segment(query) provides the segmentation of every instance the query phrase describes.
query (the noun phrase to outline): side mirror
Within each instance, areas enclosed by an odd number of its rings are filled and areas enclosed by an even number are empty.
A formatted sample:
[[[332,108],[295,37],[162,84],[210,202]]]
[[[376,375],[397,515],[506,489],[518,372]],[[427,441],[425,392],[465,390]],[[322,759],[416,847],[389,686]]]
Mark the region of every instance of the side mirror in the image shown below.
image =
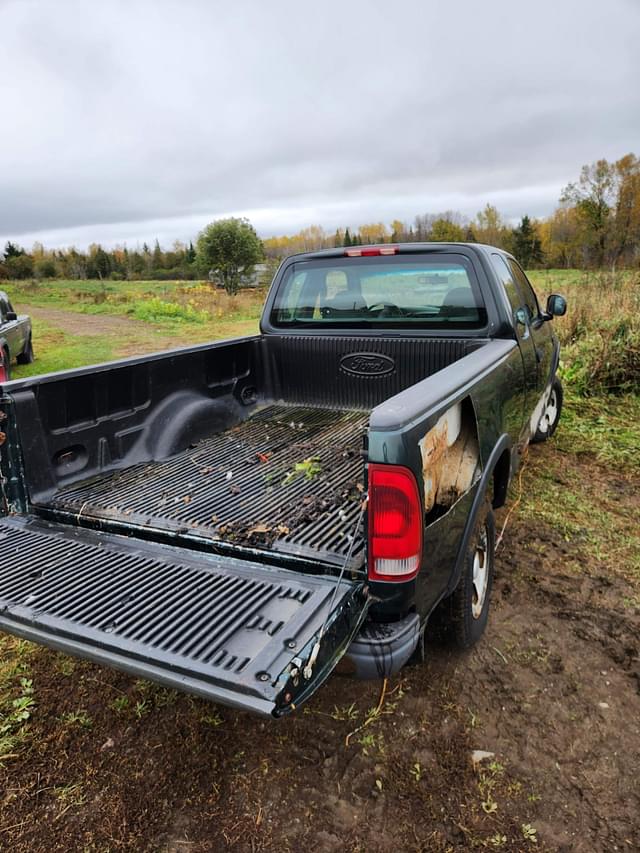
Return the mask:
[[[8,322],[17,320],[17,316],[16,312],[10,311],[6,313],[6,319]]]
[[[548,297],[546,310],[548,320],[555,316],[562,316],[566,315],[567,305],[566,299],[562,295],[556,294],[552,294]]]

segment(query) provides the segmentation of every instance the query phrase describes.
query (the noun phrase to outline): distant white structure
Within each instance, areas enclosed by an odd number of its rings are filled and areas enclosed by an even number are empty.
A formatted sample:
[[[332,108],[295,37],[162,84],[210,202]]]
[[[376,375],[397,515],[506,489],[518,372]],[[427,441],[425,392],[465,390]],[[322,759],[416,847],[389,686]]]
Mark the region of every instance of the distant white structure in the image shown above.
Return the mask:
[[[251,274],[241,277],[241,282],[240,287],[248,287],[246,288],[256,287],[264,283],[265,275],[268,274],[268,265],[265,263],[260,263],[255,265]],[[222,283],[216,279],[215,272],[212,268],[208,273],[208,278],[209,282],[213,283],[218,287],[223,287]]]

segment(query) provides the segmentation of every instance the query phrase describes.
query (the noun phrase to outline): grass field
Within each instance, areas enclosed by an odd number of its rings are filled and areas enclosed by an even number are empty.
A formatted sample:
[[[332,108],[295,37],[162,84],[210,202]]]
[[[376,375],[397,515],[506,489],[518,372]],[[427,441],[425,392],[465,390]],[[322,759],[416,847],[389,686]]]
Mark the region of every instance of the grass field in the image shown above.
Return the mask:
[[[14,368],[14,377],[74,367],[135,354],[257,332],[264,292],[260,290],[245,291],[234,298],[199,282],[133,282],[55,281],[50,283],[16,282],[8,284],[7,290],[20,311],[31,314],[34,327],[34,343],[37,359],[33,365]]]
[[[640,793],[637,786],[637,757],[640,752],[640,382],[639,353],[640,279],[637,273],[591,274],[569,270],[531,273],[541,300],[552,291],[564,293],[570,303],[567,317],[554,321],[564,345],[561,370],[566,392],[563,420],[552,442],[532,447],[497,525],[507,527],[497,560],[492,610],[487,636],[469,655],[451,652],[430,639],[426,664],[404,670],[380,700],[380,685],[334,676],[310,704],[284,723],[271,724],[10,638],[0,637],[0,848],[25,853],[56,851],[166,850],[395,851],[537,850],[590,851],[640,849]],[[244,293],[233,299],[195,283],[56,282],[7,286],[14,302],[34,315],[35,365],[14,368],[14,376],[65,368],[135,353],[257,331],[263,293]],[[479,764],[470,759],[478,748],[492,754]]]

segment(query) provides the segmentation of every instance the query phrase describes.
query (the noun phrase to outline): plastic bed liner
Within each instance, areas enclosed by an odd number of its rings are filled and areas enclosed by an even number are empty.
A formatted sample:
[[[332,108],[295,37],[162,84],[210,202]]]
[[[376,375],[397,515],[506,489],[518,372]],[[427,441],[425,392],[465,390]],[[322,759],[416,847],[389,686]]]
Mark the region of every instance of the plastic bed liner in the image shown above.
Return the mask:
[[[183,549],[59,525],[22,517],[0,520],[0,629],[81,657],[88,658],[222,703],[264,714],[286,713],[293,698],[280,699],[289,680],[288,667],[297,655],[304,663],[327,616],[329,627],[312,676],[298,691],[312,691],[325,679],[361,624],[365,609],[358,584],[343,580],[336,590],[336,578],[309,576],[213,555],[196,554]]]
[[[138,464],[96,476],[62,488],[45,506],[66,513],[70,521],[96,520],[113,521],[152,530],[194,534],[201,538],[306,557],[342,567],[347,556],[363,492],[363,466],[360,450],[369,413],[269,404],[232,429],[217,434],[168,459]],[[364,545],[360,531],[352,548],[349,569],[363,566]]]

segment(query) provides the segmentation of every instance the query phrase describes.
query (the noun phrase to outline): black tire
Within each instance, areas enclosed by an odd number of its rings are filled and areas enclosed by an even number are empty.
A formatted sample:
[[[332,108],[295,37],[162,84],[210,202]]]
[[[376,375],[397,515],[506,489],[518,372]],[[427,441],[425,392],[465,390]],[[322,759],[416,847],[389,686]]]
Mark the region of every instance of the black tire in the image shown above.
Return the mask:
[[[563,389],[560,380],[556,377],[553,381],[547,406],[542,416],[535,433],[532,438],[530,443],[540,443],[545,441],[552,437],[560,420],[563,402]],[[554,414],[549,418],[548,415],[550,411]]]
[[[5,347],[6,348],[2,348],[3,360],[3,364],[5,373],[6,381],[11,380],[11,363],[9,350]]]
[[[448,643],[462,649],[468,649],[477,643],[485,631],[488,619],[494,570],[495,552],[495,519],[488,500],[481,511],[465,557],[461,578],[455,590],[445,602],[448,622],[446,636]],[[474,584],[474,568],[485,567],[484,580],[478,578]],[[480,579],[484,591],[480,599],[478,592],[478,583]]]
[[[21,365],[30,364],[34,361],[34,355],[32,343],[32,338],[29,334],[29,338],[23,350],[16,358],[16,362]]]

